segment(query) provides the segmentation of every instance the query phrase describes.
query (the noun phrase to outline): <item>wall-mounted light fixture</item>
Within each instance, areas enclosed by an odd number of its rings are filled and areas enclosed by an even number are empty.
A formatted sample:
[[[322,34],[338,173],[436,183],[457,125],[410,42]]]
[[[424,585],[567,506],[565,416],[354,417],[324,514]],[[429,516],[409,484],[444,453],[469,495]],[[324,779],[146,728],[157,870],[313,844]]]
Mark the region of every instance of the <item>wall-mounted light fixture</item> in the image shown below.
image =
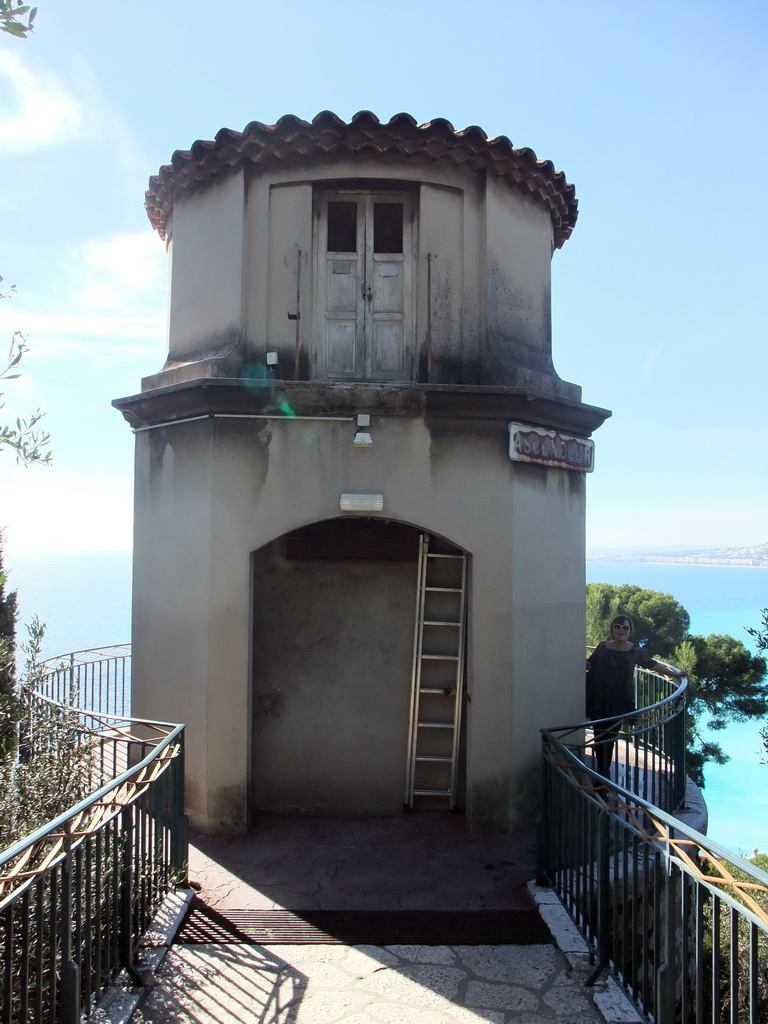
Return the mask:
[[[344,512],[374,512],[383,510],[383,494],[356,494],[348,493],[340,495],[340,510]]]
[[[353,443],[355,447],[368,447],[372,446],[372,436],[369,430],[364,430],[359,428],[370,428],[370,414],[358,414],[356,418],[356,422],[358,429],[354,437]]]

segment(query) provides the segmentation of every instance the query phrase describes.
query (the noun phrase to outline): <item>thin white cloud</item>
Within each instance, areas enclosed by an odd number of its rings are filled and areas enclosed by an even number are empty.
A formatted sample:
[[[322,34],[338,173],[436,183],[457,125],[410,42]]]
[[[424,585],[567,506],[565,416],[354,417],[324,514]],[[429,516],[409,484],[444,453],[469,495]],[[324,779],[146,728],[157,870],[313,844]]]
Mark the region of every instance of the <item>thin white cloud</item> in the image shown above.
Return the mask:
[[[61,283],[54,294],[48,298],[44,310],[30,306],[22,293],[0,306],[0,339],[19,329],[28,337],[31,350],[38,356],[90,354],[97,350],[100,357],[135,353],[137,342],[149,342],[155,352],[162,347],[165,334],[165,314],[166,256],[163,247],[151,231],[123,234],[104,239],[91,240],[64,252],[53,275]]]
[[[76,138],[81,134],[83,123],[83,110],[80,104],[54,75],[38,68],[33,70],[11,51],[1,51],[0,56],[0,140],[0,145],[6,152],[29,153]]]
[[[120,235],[105,240],[89,241],[82,248],[79,254],[75,253],[75,265],[79,272],[82,304],[89,308],[114,309],[116,305],[133,301],[137,295],[142,294],[156,298],[165,287],[166,275],[166,256],[163,248],[152,231],[148,229],[137,233]]]
[[[657,345],[647,352],[643,360],[643,369],[646,374],[651,373],[656,367],[663,353],[663,346]]]
[[[105,154],[111,168],[111,173],[120,184],[127,204],[140,206],[142,194],[149,174],[153,169],[147,162],[147,156],[125,118],[123,108],[111,102],[94,70],[80,55],[73,57],[72,70],[72,84],[75,95],[86,98],[84,114],[87,122],[87,134]]]

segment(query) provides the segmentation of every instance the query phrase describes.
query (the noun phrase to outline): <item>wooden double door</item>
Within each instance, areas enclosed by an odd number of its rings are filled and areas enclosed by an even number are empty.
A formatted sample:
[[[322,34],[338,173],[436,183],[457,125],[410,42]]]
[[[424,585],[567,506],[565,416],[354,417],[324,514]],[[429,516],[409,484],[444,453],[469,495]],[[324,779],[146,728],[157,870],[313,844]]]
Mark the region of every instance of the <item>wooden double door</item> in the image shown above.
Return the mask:
[[[413,293],[414,206],[412,197],[406,194],[349,191],[320,194],[317,205],[315,307],[316,351],[318,355],[318,376],[333,379],[396,381],[411,380],[414,324]]]

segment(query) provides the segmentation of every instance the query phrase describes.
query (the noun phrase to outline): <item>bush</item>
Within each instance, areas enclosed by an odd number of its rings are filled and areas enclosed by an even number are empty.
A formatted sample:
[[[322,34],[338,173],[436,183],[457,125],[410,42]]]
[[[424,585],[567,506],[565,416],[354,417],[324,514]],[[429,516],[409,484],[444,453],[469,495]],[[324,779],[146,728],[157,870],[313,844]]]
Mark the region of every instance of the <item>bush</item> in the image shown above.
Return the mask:
[[[0,850],[4,849],[54,818],[83,799],[92,789],[94,761],[92,739],[83,731],[77,712],[38,698],[35,693],[41,674],[39,655],[44,629],[36,619],[28,629],[29,643],[22,648],[27,655],[26,672],[11,693],[3,696],[3,745],[0,751]]]

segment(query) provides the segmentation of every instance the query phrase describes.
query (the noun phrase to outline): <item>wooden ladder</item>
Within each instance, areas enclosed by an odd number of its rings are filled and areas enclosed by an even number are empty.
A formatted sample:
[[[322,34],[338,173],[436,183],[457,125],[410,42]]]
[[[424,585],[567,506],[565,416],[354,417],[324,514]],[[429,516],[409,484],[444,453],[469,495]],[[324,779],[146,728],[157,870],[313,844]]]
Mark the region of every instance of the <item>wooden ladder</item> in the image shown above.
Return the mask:
[[[467,577],[467,555],[451,547],[451,554],[443,550],[450,546],[423,532],[420,539],[417,578],[417,592],[406,782],[405,805],[413,809],[417,798],[430,798],[429,807],[444,800],[451,809],[456,806],[458,766],[464,679],[465,617]]]

